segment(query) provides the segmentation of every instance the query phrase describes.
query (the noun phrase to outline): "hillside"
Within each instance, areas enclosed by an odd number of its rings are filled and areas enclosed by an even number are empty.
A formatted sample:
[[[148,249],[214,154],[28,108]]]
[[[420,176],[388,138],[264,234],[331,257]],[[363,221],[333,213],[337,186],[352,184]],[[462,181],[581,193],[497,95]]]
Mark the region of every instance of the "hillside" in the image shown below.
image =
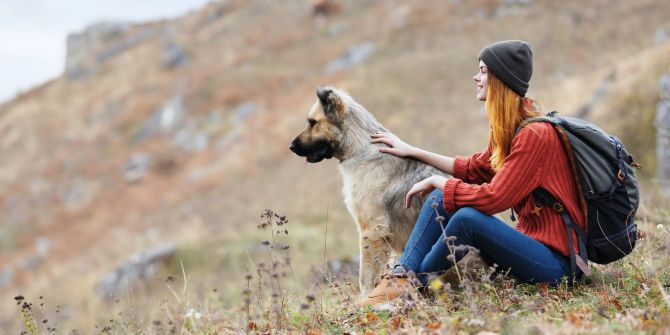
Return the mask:
[[[288,144],[305,125],[305,116],[317,86],[328,83],[346,89],[384,124],[410,143],[442,153],[465,155],[485,147],[488,131],[482,105],[475,100],[472,78],[476,70],[476,57],[482,46],[498,40],[516,38],[532,42],[536,66],[528,95],[542,100],[546,109],[574,114],[592,100],[588,116],[633,146],[647,169],[642,174],[653,183],[654,174],[652,109],[658,100],[658,78],[670,72],[670,3],[666,1],[516,1],[423,1],[419,2],[339,1],[330,10],[318,11],[312,1],[269,2],[233,0],[214,3],[173,20],[138,24],[99,24],[69,37],[66,73],[0,105],[0,143],[5,159],[0,169],[0,285],[4,302],[17,293],[40,295],[55,291],[53,299],[77,311],[99,305],[94,290],[101,277],[137,253],[166,242],[193,245],[225,241],[232,244],[230,253],[244,247],[264,208],[271,208],[291,218],[298,227],[304,227],[305,239],[320,238],[325,216],[334,241],[344,247],[328,255],[335,257],[356,254],[355,229],[343,205],[340,192],[341,182],[334,160],[310,166],[288,150]],[[14,326],[14,312],[0,312],[1,326]],[[592,98],[605,81],[612,82],[600,99]],[[232,269],[216,269],[223,279]]]

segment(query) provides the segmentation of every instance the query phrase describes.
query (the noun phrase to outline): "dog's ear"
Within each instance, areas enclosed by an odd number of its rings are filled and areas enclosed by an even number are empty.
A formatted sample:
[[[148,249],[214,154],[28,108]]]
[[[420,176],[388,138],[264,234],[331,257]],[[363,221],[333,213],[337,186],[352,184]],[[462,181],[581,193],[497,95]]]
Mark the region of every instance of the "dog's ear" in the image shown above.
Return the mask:
[[[330,104],[329,98],[331,94],[332,92],[333,94],[332,88],[322,86],[318,88],[316,93],[321,103],[324,108],[328,105]]]
[[[332,88],[323,86],[318,88],[316,93],[323,108],[325,116],[334,124],[340,124],[344,115],[344,106],[341,100],[333,90]]]

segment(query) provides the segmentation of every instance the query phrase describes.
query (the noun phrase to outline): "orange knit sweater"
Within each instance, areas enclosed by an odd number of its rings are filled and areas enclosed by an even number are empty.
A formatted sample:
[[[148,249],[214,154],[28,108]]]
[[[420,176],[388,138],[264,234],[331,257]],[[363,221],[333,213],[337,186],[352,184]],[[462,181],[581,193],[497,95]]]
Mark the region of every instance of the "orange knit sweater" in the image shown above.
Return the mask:
[[[544,206],[537,214],[533,212],[535,206],[531,192],[538,187],[542,187],[556,197],[580,227],[584,229],[584,214],[580,208],[577,190],[574,182],[572,170],[557,133],[551,124],[540,122],[529,124],[520,130],[511,143],[511,150],[502,167],[495,173],[490,166],[490,146],[487,150],[469,157],[455,157],[453,178],[448,179],[443,188],[444,195],[443,200],[444,208],[451,212],[463,207],[472,207],[490,216],[513,207],[518,216],[517,230],[567,256],[569,252],[566,230],[560,214],[548,206]],[[575,251],[579,252],[574,233]]]

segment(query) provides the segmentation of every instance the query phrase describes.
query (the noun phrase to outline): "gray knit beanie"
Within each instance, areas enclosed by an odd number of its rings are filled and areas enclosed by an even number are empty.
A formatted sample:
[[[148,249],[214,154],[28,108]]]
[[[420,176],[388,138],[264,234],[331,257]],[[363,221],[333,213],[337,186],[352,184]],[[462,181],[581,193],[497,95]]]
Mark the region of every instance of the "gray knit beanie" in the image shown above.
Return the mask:
[[[523,97],[524,97],[528,89],[533,70],[532,61],[532,50],[529,42],[517,40],[509,40],[495,43],[485,47],[480,52],[479,57],[484,63],[490,71],[506,85]]]

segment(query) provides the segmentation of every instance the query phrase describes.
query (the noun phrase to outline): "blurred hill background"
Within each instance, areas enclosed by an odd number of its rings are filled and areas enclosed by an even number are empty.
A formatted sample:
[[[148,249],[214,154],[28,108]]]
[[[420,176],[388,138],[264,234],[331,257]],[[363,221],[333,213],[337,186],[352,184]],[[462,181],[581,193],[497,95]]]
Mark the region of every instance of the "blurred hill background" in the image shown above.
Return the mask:
[[[531,41],[534,52],[534,73],[528,95],[542,101],[545,109],[585,117],[621,138],[643,165],[644,191],[658,202],[655,113],[661,98],[659,82],[670,73],[670,2],[662,0],[608,1],[477,0],[473,1],[252,1],[232,0],[214,2],[174,19],[141,23],[101,22],[69,35],[63,74],[0,104],[0,146],[4,158],[0,168],[0,289],[0,325],[9,332],[18,329],[13,295],[43,296],[60,307],[59,323],[91,330],[98,319],[111,312],[104,297],[115,294],[135,301],[136,307],[151,303],[151,288],[165,282],[157,273],[180,273],[182,264],[202,296],[210,294],[214,282],[224,306],[233,306],[240,295],[228,294],[224,286],[239,279],[259,234],[256,230],[260,215],[267,207],[289,217],[295,262],[319,266],[322,259],[349,257],[358,253],[357,232],[342,202],[341,183],[335,160],[309,165],[288,150],[288,144],[306,124],[305,116],[319,85],[330,84],[345,89],[391,130],[413,145],[449,155],[467,155],[486,147],[488,127],[482,104],[476,101],[473,76],[477,71],[477,54],[483,46],[505,38]],[[102,285],[119,282],[119,268],[147,250],[181,260],[162,270],[144,270],[136,276],[147,278],[122,289]]]

